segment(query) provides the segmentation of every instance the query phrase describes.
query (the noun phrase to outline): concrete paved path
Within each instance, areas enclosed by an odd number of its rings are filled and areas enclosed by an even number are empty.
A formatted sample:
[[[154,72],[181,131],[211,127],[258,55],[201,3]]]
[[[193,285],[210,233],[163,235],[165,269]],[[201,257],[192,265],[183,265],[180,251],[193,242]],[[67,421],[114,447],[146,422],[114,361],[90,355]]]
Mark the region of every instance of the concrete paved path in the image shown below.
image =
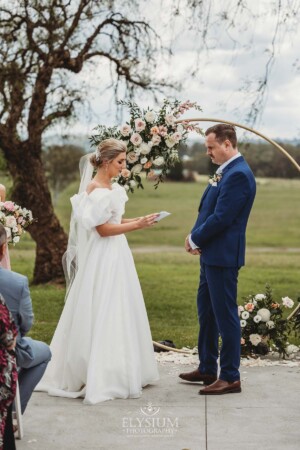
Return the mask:
[[[193,370],[194,367],[166,363],[159,365],[161,378],[158,384],[145,388],[141,398],[128,400],[116,400],[92,406],[83,405],[82,401],[51,397],[44,393],[34,393],[23,419],[25,434],[23,440],[17,442],[17,450],[122,450],[287,450],[295,450],[300,448],[300,367],[277,366],[263,367],[241,367],[243,392],[239,394],[206,397],[197,395],[200,385],[181,382],[177,375],[181,372]]]

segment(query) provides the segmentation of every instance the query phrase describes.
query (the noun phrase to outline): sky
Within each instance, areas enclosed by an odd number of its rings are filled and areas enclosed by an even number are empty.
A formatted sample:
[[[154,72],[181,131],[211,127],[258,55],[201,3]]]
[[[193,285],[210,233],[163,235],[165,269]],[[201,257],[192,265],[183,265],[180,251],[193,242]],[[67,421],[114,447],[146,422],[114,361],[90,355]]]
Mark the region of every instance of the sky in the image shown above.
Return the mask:
[[[211,2],[213,6],[212,20],[208,28],[207,39],[208,50],[203,48],[201,37],[187,26],[190,10],[182,10],[180,17],[170,16],[170,0],[149,0],[143,12],[147,21],[154,27],[166,46],[172,45],[172,56],[165,56],[159,59],[156,74],[181,83],[182,87],[175,95],[171,90],[165,95],[183,100],[197,101],[201,106],[204,112],[191,111],[187,117],[211,117],[246,124],[258,80],[264,76],[267,62],[271,55],[273,39],[278,17],[274,0],[253,0],[249,3],[254,16],[245,15],[237,16],[236,25],[226,31],[225,24],[218,19],[226,9],[230,13],[233,1]],[[259,116],[253,127],[262,133],[273,139],[300,139],[300,58],[299,54],[300,42],[300,28],[296,22],[290,19],[290,25],[286,27],[279,25],[274,46],[275,50],[270,71],[264,106],[260,110]],[[80,112],[80,120],[67,130],[71,133],[91,134],[92,128],[99,124],[112,126],[121,124],[117,119],[112,88],[105,90],[110,81],[110,73],[109,64],[102,59],[93,69],[87,68],[78,75],[79,81],[85,83],[88,93],[86,98],[92,109]],[[158,107],[151,94],[145,94],[136,101],[143,106]],[[286,6],[291,1],[285,0],[281,3]],[[123,121],[128,117],[124,110]],[[211,124],[203,123],[204,129]],[[282,12],[279,20],[285,19]],[[201,52],[197,54],[197,49],[202,48]],[[190,75],[196,70],[195,77]],[[249,91],[244,91],[247,84]]]

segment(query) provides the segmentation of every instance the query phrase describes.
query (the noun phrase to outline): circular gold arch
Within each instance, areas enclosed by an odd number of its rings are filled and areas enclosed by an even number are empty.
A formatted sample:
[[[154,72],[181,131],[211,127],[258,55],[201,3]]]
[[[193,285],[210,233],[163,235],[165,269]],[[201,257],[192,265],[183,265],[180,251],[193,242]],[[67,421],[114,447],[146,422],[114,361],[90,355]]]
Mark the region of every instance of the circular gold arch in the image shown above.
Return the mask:
[[[192,118],[194,119],[177,120],[176,123],[187,122],[211,122],[224,123],[239,127],[251,132],[257,135],[265,140],[274,146],[286,156],[290,161],[298,170],[300,173],[300,167],[291,155],[282,147],[274,141],[258,131],[244,125],[239,124],[234,122],[221,119],[209,118]],[[165,350],[174,351],[180,353],[192,354],[193,353],[183,350],[174,348],[161,344],[157,342],[153,341],[154,345]],[[300,303],[296,309],[292,312],[288,318],[289,320],[293,316],[300,307]]]
[[[274,146],[286,156],[290,161],[298,170],[300,173],[300,167],[299,165],[291,155],[282,147],[274,141],[258,131],[244,125],[230,121],[225,120],[221,119],[209,118],[191,118],[193,119],[177,120],[176,123],[187,122],[211,122],[224,123],[239,127],[251,132],[257,135],[265,140]]]

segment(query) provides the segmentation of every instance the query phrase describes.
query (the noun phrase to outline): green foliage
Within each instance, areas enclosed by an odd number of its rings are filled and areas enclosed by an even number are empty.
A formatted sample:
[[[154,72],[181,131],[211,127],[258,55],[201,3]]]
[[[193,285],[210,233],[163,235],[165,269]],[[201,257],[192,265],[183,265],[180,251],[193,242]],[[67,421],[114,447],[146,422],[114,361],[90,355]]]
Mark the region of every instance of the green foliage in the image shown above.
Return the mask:
[[[80,147],[69,145],[60,146],[57,145],[48,147],[44,152],[42,156],[46,174],[48,180],[53,193],[54,203],[55,205],[61,191],[66,188],[78,173],[78,166],[80,158],[84,155],[84,150]]]
[[[273,293],[271,288],[267,283],[265,291],[265,294],[251,295],[247,296],[244,300],[244,305],[240,307],[240,314],[242,330],[242,338],[245,340],[242,343],[242,354],[263,353],[267,353],[269,348],[278,351],[281,356],[286,356],[286,349],[288,342],[288,336],[292,327],[291,322],[283,318],[284,310],[284,304],[278,299],[274,299]],[[269,314],[268,320],[264,320],[263,316],[260,311]],[[257,343],[251,339],[253,336],[257,338]]]

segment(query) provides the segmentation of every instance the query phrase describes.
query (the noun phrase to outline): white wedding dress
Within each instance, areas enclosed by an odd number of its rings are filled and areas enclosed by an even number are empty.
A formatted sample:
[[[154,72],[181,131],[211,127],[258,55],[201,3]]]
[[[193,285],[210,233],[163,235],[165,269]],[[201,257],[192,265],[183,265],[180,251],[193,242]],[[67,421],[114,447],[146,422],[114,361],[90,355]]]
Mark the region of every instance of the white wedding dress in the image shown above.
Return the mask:
[[[112,189],[96,188],[89,195],[85,192],[75,195],[71,199],[73,214],[79,230],[81,242],[79,246],[78,269],[68,294],[66,302],[51,344],[52,358],[43,378],[35,390],[46,391],[51,395],[75,398],[83,396],[85,404],[92,404],[116,398],[136,398],[140,396],[142,387],[159,379],[148,320],[143,297],[133,258],[124,234],[110,237],[101,237],[94,227],[104,223],[120,223],[128,198],[123,187],[114,182]]]

